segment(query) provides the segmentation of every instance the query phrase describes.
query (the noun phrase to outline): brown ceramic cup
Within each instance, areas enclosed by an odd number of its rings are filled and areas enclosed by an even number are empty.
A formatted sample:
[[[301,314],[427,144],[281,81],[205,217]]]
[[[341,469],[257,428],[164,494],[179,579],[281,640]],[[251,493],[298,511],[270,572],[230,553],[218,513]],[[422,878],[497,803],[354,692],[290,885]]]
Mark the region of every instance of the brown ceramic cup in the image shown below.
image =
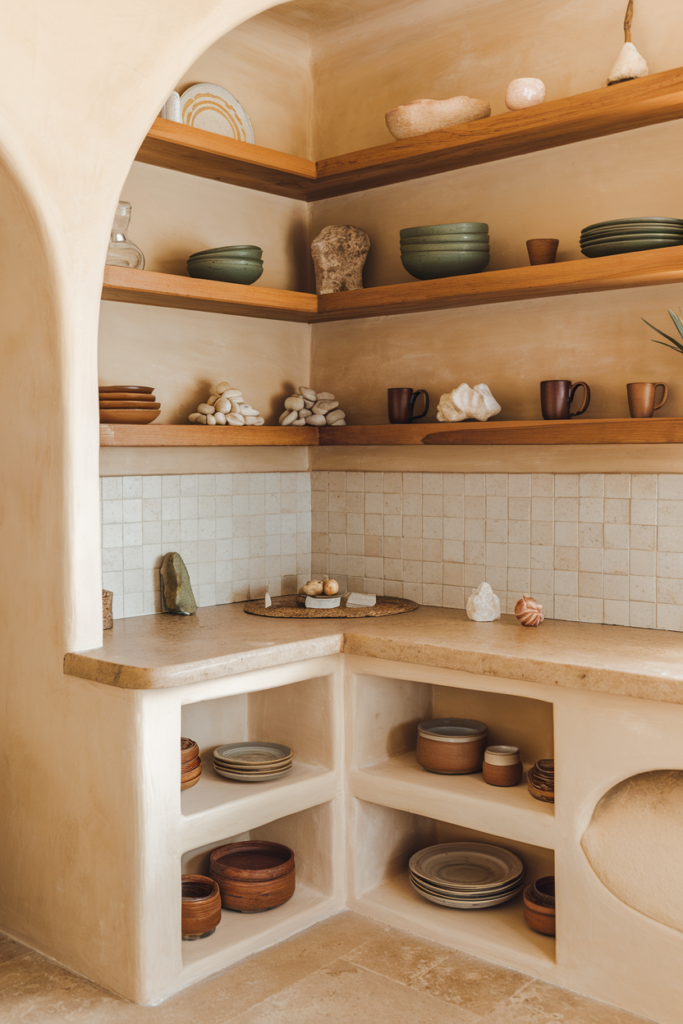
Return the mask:
[[[627,384],[627,393],[631,418],[648,418],[652,416],[654,411],[661,408],[666,402],[668,395],[668,386],[662,382],[656,383],[639,382]],[[656,395],[656,390],[659,387],[663,388],[663,395],[659,403],[655,405]]]
[[[542,415],[544,420],[563,419],[581,415],[586,411],[589,405],[591,396],[589,387],[585,382],[580,381],[573,384],[567,380],[551,380],[540,383]],[[584,399],[581,408],[575,412],[570,411],[571,402],[578,387],[584,387]]]
[[[426,390],[414,391],[410,388],[388,388],[388,414],[390,423],[409,423],[416,419],[424,418],[429,410],[429,396]],[[414,409],[417,398],[421,395],[425,396],[424,411],[418,416],[414,414]]]
[[[528,251],[529,261],[531,266],[545,264],[554,263],[559,243],[559,239],[541,238],[526,240],[526,246]]]

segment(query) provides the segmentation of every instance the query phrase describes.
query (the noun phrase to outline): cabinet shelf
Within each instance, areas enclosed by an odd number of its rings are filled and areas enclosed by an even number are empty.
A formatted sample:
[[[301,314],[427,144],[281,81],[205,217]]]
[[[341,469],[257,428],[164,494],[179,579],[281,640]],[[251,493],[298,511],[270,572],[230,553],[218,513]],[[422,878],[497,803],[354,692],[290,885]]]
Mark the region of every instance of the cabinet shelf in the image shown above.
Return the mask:
[[[313,162],[161,119],[157,119],[137,154],[138,161],[253,189],[309,201],[327,198],[604,136],[683,117],[683,67],[630,81],[439,131]]]
[[[538,266],[520,267],[428,281],[415,281],[318,296],[313,294],[200,280],[182,276],[107,266],[105,270],[102,298],[106,300],[307,323],[334,321],[421,312],[564,295],[683,282],[683,245],[660,249]]]

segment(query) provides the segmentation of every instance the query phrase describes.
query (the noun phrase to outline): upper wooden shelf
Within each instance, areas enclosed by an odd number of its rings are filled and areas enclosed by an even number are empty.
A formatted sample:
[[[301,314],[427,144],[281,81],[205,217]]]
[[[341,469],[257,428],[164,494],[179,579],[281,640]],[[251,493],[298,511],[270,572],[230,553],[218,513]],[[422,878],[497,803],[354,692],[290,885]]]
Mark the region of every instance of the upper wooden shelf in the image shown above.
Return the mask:
[[[138,153],[139,161],[261,191],[311,201],[349,193],[626,131],[683,117],[683,67],[615,85],[440,131],[314,162],[157,118]]]
[[[200,280],[187,277],[106,266],[102,297],[108,300],[309,323],[381,316],[634,287],[683,282],[683,245],[669,248],[531,267],[521,267],[429,281],[416,281],[320,296],[310,294]]]

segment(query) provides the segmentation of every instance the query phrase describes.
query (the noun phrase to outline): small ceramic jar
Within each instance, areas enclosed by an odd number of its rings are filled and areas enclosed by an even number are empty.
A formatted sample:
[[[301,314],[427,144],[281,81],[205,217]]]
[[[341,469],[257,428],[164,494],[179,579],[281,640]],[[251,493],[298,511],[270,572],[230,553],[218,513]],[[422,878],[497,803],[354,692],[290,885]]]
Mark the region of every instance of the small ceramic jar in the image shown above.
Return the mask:
[[[417,747],[416,755],[418,763],[428,771],[443,774],[466,774],[480,771],[487,737],[487,727],[484,723],[467,719],[445,718],[421,722],[418,727]]]
[[[482,768],[485,782],[491,785],[505,787],[517,785],[521,779],[523,770],[518,747],[507,745],[497,745],[488,747],[485,752]]]
[[[555,936],[556,932],[555,887],[555,876],[545,876],[525,888],[523,895],[525,921],[530,928],[542,934]]]

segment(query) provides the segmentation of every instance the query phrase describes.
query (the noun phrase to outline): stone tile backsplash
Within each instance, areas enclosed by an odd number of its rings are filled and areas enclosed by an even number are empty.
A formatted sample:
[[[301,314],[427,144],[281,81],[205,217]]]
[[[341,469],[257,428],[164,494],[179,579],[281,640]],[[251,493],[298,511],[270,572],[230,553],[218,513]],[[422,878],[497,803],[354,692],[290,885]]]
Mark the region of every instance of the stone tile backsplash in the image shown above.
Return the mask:
[[[263,596],[267,585],[273,595],[292,593],[310,577],[311,514],[310,509],[310,473],[207,474],[174,476],[106,477],[101,480],[103,564],[103,587],[114,592],[114,618],[160,612],[159,569],[164,552],[178,550],[187,565],[198,605],[203,606],[228,603]]]
[[[547,617],[683,631],[683,475],[382,473],[378,472],[302,472],[102,478],[103,586],[114,591],[115,618],[159,611],[158,566],[165,551],[178,550],[187,564],[199,606],[218,604],[262,596],[267,585],[273,595],[291,593],[312,574],[333,574],[345,588],[410,598],[427,605],[462,608],[472,589],[486,579],[500,597],[502,609],[510,612],[523,591],[541,600]]]

